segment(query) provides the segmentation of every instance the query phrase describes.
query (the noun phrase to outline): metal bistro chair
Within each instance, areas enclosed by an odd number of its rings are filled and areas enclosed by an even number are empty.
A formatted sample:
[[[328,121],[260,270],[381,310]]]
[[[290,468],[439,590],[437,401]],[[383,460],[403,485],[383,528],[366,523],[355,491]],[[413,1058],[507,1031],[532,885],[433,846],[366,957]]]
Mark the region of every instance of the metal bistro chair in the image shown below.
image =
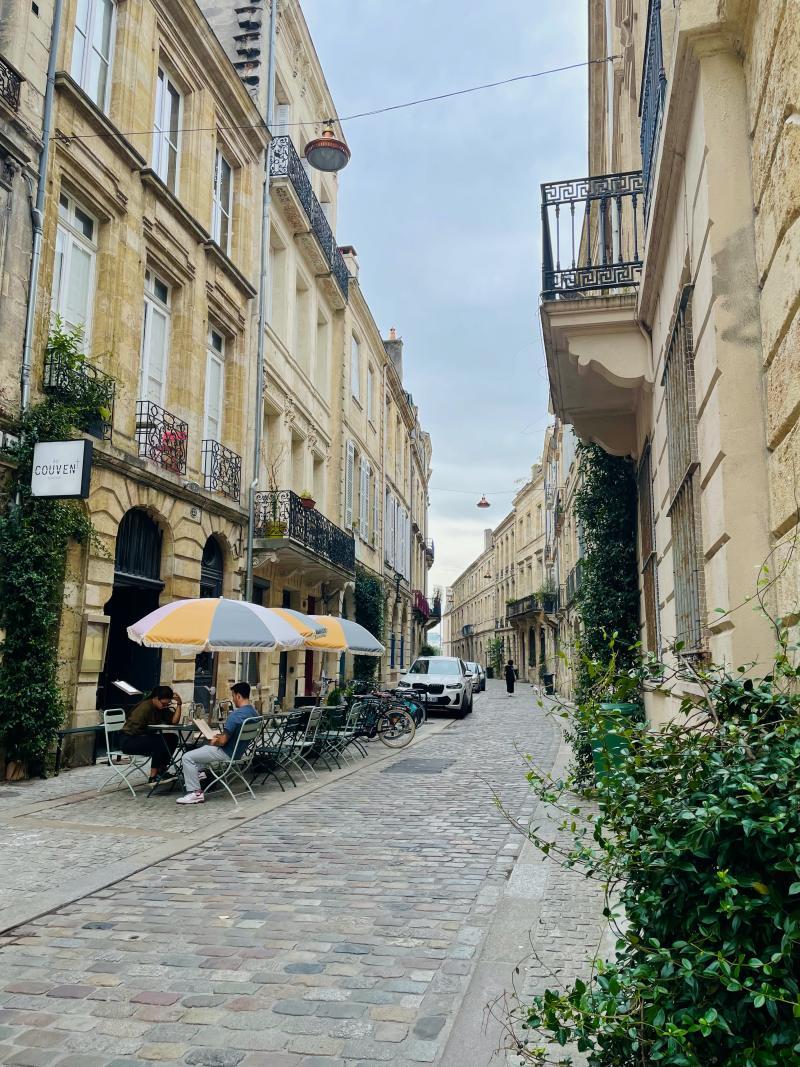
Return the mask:
[[[297,785],[288,768],[288,763],[294,763],[291,756],[304,736],[304,712],[298,711],[274,717],[269,720],[263,739],[257,747],[255,755],[255,765],[253,778],[262,775],[260,784],[264,784],[269,776],[273,778],[285,793],[284,784],[278,776],[280,772],[285,774],[293,786]]]
[[[333,760],[337,768],[341,769],[340,756],[344,759],[347,765],[351,764],[350,757],[345,754],[345,749],[359,712],[357,708],[349,708],[345,705],[327,707],[324,720],[317,734],[317,746],[320,758],[329,770],[333,770],[328,758]]]
[[[306,781],[310,780],[304,768],[308,769],[315,778],[319,778],[316,771],[308,757],[313,754],[317,743],[317,737],[321,722],[325,711],[324,707],[316,706],[309,709],[304,733],[297,740],[293,750],[288,756],[288,760],[300,771]]]
[[[204,768],[209,779],[203,790],[204,794],[213,785],[221,785],[229,794],[235,805],[238,806],[238,800],[228,784],[228,780],[239,779],[255,800],[255,795],[243,774],[249,769],[257,749],[257,742],[265,725],[263,719],[259,716],[246,719],[242,724],[232,755],[215,763],[206,764]]]
[[[106,758],[113,773],[100,787],[100,791],[119,776],[130,790],[135,799],[135,789],[129,780],[129,776],[135,773],[140,773],[146,782],[149,776],[144,769],[150,762],[150,756],[129,756],[122,751],[118,744],[118,737],[126,721],[126,716],[123,708],[114,708],[103,711],[103,723],[106,745]],[[130,761],[126,768],[113,760],[123,758]]]

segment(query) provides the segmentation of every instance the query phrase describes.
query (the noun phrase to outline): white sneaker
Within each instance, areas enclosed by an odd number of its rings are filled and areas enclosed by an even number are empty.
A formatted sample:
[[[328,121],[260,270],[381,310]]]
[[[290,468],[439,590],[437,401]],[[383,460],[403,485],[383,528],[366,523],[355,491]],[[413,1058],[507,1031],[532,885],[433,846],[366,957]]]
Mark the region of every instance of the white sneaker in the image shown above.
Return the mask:
[[[177,804],[186,805],[204,803],[205,799],[204,794],[200,791],[195,792],[188,792],[185,796],[178,798],[176,802]]]

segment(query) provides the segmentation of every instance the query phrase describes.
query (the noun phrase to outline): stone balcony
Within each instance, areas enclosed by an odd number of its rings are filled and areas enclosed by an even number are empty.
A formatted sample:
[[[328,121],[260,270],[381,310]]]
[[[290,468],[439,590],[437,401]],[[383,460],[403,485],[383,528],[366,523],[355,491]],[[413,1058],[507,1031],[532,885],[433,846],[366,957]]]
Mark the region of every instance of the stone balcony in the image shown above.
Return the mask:
[[[637,321],[637,296],[645,236],[643,184],[641,170],[542,184],[542,288],[540,309],[553,408],[562,421],[572,424],[579,437],[599,443],[612,454],[627,455],[635,451],[635,414],[644,392],[653,388],[649,340]]]

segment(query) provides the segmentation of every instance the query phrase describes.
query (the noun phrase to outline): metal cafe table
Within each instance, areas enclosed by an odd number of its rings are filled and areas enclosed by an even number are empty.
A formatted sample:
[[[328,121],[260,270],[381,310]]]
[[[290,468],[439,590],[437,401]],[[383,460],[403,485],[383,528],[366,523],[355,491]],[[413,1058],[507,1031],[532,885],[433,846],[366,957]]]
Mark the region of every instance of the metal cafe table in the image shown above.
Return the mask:
[[[177,735],[177,745],[172,753],[170,762],[164,772],[153,781],[147,795],[148,799],[154,791],[160,785],[163,778],[172,776],[182,778],[182,756],[193,747],[189,743],[194,735],[203,736],[193,723],[184,723],[155,724],[148,725],[148,730],[163,735],[170,733]],[[171,782],[170,789],[175,784]],[[165,750],[168,750],[165,742]]]

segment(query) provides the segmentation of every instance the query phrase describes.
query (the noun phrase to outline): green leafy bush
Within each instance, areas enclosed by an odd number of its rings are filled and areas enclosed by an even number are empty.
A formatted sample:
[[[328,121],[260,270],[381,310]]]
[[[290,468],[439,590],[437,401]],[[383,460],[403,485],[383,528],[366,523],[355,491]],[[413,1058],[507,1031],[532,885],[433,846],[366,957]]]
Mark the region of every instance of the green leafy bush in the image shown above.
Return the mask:
[[[363,626],[380,641],[384,638],[384,597],[383,584],[380,578],[357,565],[355,585],[355,621]],[[373,681],[380,661],[377,657],[355,656],[353,667],[355,677],[365,681]]]
[[[797,674],[782,650],[773,674],[756,681],[720,668],[670,670],[654,660],[616,674],[619,687],[690,679],[702,697],[685,698],[682,717],[657,733],[620,715],[613,725],[625,741],[620,759],[597,784],[599,813],[587,822],[574,802],[575,777],[558,782],[530,767],[528,778],[537,796],[563,813],[562,829],[572,833],[571,845],[562,851],[534,829],[529,836],[546,855],[605,883],[608,914],[622,917],[614,960],[595,966],[590,980],[544,994],[522,1009],[524,1024],[559,1045],[575,1043],[593,1067],[637,1067],[661,1063],[673,1067],[775,1067],[800,1063],[800,794],[796,783],[800,760],[800,699],[795,690]],[[591,743],[601,744],[603,726],[595,715],[587,723]],[[554,1062],[528,1044],[522,1052],[530,1063]]]
[[[43,772],[49,747],[67,712],[59,684],[57,650],[67,547],[71,540],[86,541],[93,529],[79,502],[31,497],[30,486],[34,445],[39,441],[69,440],[77,429],[86,429],[98,415],[95,395],[65,393],[51,396],[27,409],[20,422],[19,442],[8,452],[17,465],[10,489],[16,501],[5,514],[0,515],[0,627],[5,633],[0,649],[0,744],[9,759],[24,763],[30,773]],[[48,343],[48,349],[74,350],[81,333],[68,333],[58,323]]]

